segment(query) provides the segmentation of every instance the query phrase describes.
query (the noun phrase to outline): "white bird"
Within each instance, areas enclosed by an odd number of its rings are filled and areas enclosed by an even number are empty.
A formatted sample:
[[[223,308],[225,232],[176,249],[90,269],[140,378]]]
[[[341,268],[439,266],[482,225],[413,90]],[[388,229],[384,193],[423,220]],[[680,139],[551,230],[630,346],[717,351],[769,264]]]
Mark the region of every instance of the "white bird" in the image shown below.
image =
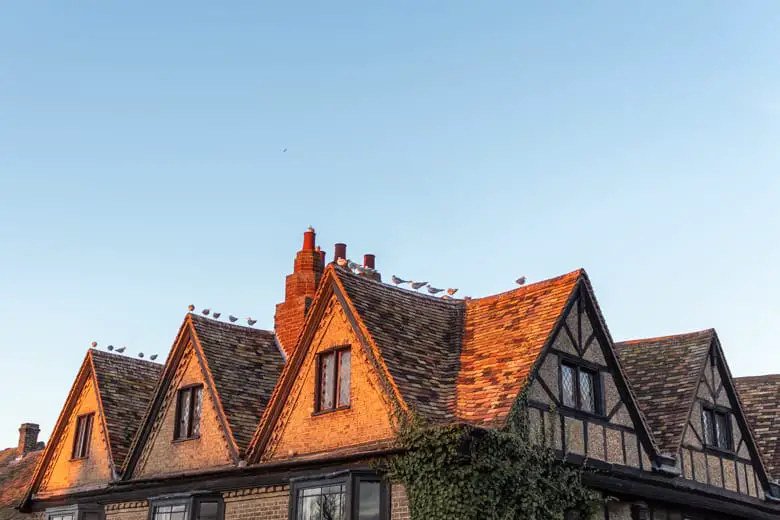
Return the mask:
[[[453,296],[458,290],[458,288],[448,288],[447,290],[447,294],[451,296]]]
[[[212,315],[213,318],[218,319],[221,315],[221,313],[219,312],[214,312]]]
[[[411,287],[416,290],[417,290],[429,284],[426,282],[416,282],[410,281]]]
[[[208,316],[210,313],[210,309],[206,308],[207,309],[203,309],[202,312],[203,315]]]
[[[526,282],[526,277],[524,276],[522,276],[516,280],[515,283],[521,286],[525,284]]]
[[[392,275],[391,279],[394,284],[396,285],[409,283],[409,281],[401,279],[395,275]]]
[[[114,349],[113,345],[108,345],[107,348],[108,351],[113,351]]]
[[[195,310],[195,306],[191,304],[188,306],[188,310],[191,312]]]
[[[443,291],[445,289],[436,288],[428,285],[427,290],[430,294],[434,294],[434,295]]]
[[[143,352],[139,352],[138,355],[139,358],[143,358],[144,357],[144,353]]]
[[[116,349],[116,352],[119,353],[123,353],[126,349],[126,347],[124,346],[121,347]]]
[[[348,263],[349,262],[345,259],[343,258],[338,258],[336,261],[337,265],[343,267],[347,265]]]
[[[152,354],[154,355],[151,355],[149,359],[153,361],[157,359],[158,355],[156,354]]]
[[[228,320],[233,323],[237,321],[238,319],[239,318],[232,315],[229,315]]]
[[[248,325],[253,326],[257,321],[258,320],[254,320],[250,318],[252,317],[248,317],[247,320]]]

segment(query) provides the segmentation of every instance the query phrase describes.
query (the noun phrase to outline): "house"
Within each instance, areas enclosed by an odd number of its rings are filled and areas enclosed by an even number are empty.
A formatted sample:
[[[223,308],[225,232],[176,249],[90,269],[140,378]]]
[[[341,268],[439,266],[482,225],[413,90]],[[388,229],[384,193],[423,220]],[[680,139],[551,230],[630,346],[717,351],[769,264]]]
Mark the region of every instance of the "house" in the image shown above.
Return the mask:
[[[373,255],[365,255],[362,267],[347,261],[346,245],[337,243],[334,263],[327,264],[310,227],[285,283],[285,300],[276,307],[275,331],[264,331],[191,313],[184,317],[164,367],[90,349],[19,508],[46,520],[321,520],[408,520],[408,499],[402,485],[385,481],[368,462],[398,452],[395,434],[397,415],[413,413],[434,425],[465,424],[484,429],[507,427],[521,392],[528,396],[527,418],[536,442],[548,443],[572,464],[586,464],[585,483],[613,499],[599,516],[608,519],[768,519],[780,516],[777,464],[777,407],[756,414],[731,374],[715,330],[614,343],[586,272],[582,269],[485,298],[443,299],[382,283]]]
[[[16,447],[0,450],[0,520],[21,520],[29,516],[19,512],[16,507],[24,495],[40,457],[44,444],[38,441],[39,425],[32,423],[23,423],[19,429],[19,441]]]

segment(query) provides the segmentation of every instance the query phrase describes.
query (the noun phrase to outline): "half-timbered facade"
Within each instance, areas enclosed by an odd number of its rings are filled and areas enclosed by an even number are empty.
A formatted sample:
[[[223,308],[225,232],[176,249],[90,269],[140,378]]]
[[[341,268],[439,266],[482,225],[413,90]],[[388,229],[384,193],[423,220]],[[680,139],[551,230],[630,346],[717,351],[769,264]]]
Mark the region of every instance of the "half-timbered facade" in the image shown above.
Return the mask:
[[[277,307],[276,332],[258,330],[191,313],[186,316],[164,366],[134,372],[144,380],[146,399],[106,399],[95,359],[122,357],[90,350],[53,434],[19,508],[50,520],[322,520],[402,520],[410,516],[404,488],[375,473],[369,461],[398,451],[394,433],[399,414],[413,413],[433,424],[465,423],[481,428],[505,428],[522,395],[526,397],[533,442],[549,444],[570,463],[586,465],[586,483],[612,499],[598,517],[611,520],[646,519],[682,520],[778,518],[777,410],[756,412],[753,396],[770,389],[733,379],[715,331],[614,343],[586,272],[580,270],[480,299],[435,298],[382,282],[370,254],[359,268],[346,260],[346,245],[337,244],[336,262],[327,264],[310,228],[285,285],[285,301]],[[118,425],[117,417],[134,418],[134,426]]]

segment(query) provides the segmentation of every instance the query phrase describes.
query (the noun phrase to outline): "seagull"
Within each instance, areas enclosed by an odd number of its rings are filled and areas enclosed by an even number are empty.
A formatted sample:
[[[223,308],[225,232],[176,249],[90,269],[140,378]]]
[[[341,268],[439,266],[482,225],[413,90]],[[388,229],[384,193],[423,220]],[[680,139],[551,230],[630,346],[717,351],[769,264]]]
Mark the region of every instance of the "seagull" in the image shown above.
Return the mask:
[[[94,340],[91,344],[92,348],[96,348],[98,345],[99,344],[95,341]]]
[[[416,282],[410,281],[411,287],[416,290],[417,290],[429,284],[426,282]]]
[[[218,319],[221,315],[221,313],[219,312],[214,312],[212,315],[213,318]]]
[[[258,320],[254,320],[250,318],[252,317],[248,317],[247,320],[248,325],[253,326],[257,321]]]
[[[347,260],[343,258],[338,258],[336,261],[337,265],[343,267],[348,265],[348,260]]]
[[[188,306],[188,310],[191,312],[195,310],[195,306],[191,304]]]
[[[151,355],[149,359],[153,361],[157,359],[158,355],[156,354],[152,354],[154,355]]]
[[[206,308],[207,309],[203,309],[202,312],[203,315],[208,316],[210,313],[210,309]]]
[[[108,351],[113,351],[114,349],[113,345],[108,345],[107,348]]]
[[[116,349],[116,352],[121,354],[122,353],[125,351],[126,347],[124,346],[121,347]]]
[[[350,260],[347,260],[347,266],[349,269],[354,270],[362,266]]]
[[[430,294],[434,295],[443,291],[445,289],[436,288],[428,285],[427,290]]]
[[[287,152],[287,148],[285,148],[281,151],[284,153]]]
[[[525,284],[526,282],[526,277],[524,276],[522,276],[516,280],[515,283],[521,286]]]
[[[447,294],[451,296],[453,296],[458,290],[458,288],[448,288],[447,290]]]
[[[237,321],[238,319],[238,318],[232,315],[229,315],[228,320],[233,323]]]
[[[143,358],[144,357],[144,353],[143,352],[139,352],[138,355],[139,358]]]
[[[392,275],[392,282],[396,285],[409,283],[409,281],[401,279],[395,275]]]

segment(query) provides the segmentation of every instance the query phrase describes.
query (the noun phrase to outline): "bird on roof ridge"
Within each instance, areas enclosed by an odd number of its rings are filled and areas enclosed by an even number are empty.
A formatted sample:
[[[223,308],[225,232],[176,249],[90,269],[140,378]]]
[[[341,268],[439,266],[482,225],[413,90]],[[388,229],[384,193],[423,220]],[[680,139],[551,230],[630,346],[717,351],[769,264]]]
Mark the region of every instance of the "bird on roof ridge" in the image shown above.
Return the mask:
[[[191,313],[192,312],[195,310],[195,306],[192,304],[191,303],[188,307],[188,309]]]
[[[150,356],[149,359],[153,361],[157,359],[158,355],[156,354],[154,354]]]
[[[91,347],[93,348],[97,348],[98,344],[96,341],[92,341],[91,343]]]
[[[445,290],[443,289],[434,287],[429,285],[427,288],[428,293],[432,294],[433,295],[437,294]]]
[[[121,354],[122,353],[126,350],[126,346],[122,346],[122,347],[116,349],[116,352]]]
[[[219,319],[220,315],[221,317],[221,312],[214,312],[213,311],[212,316],[215,319]]]
[[[453,296],[456,292],[457,294],[458,289],[459,288],[448,288],[447,290],[447,294],[451,296]]]
[[[348,260],[343,258],[338,258],[336,261],[337,265],[341,267],[344,267],[348,265]]]
[[[521,277],[515,280],[515,283],[521,286],[525,284],[527,279],[526,278],[525,276],[521,276]]]
[[[410,281],[406,280],[400,278],[395,275],[392,275],[391,279],[393,283],[397,286],[397,285],[410,283]]]
[[[208,308],[206,308],[202,310],[202,314],[205,316],[208,316],[210,313],[210,309]]]
[[[247,320],[248,325],[253,326],[257,321],[258,320],[254,320],[250,317],[248,317]]]
[[[143,352],[139,352],[138,355],[138,357],[142,359],[144,357],[144,353]]]
[[[109,351],[113,351],[114,350],[114,346],[110,344],[110,345],[107,346],[107,350]]]
[[[231,315],[230,314],[228,318],[231,323],[232,323],[236,322],[238,319],[238,317]]]
[[[428,285],[428,282],[418,282],[410,281],[409,283],[413,289],[417,290]]]

